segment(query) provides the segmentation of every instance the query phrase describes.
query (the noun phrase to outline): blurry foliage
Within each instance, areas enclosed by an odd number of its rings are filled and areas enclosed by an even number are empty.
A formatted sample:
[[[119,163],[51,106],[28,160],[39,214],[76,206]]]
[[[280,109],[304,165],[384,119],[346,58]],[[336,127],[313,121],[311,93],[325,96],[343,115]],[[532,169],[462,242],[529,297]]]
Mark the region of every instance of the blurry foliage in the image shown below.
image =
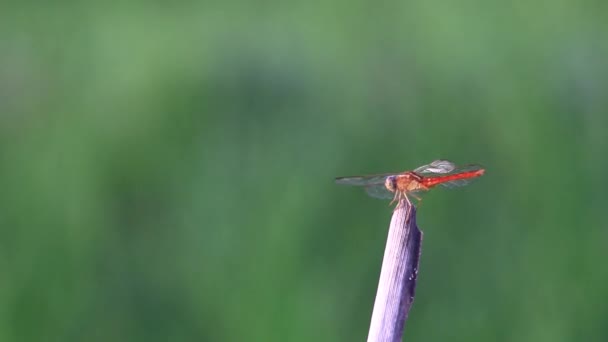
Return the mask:
[[[12,1],[2,6],[0,25],[0,341],[357,341],[366,337],[391,209],[357,190],[333,185],[333,176],[405,170],[438,158],[485,164],[488,174],[468,188],[430,193],[421,206],[418,221],[425,234],[417,294],[404,339],[415,341],[607,341],[608,292],[604,176],[607,166],[608,76],[605,3],[588,1],[506,3],[475,1],[440,3],[426,1],[382,3],[344,1],[275,3],[187,2],[171,6],[139,2],[37,4]]]

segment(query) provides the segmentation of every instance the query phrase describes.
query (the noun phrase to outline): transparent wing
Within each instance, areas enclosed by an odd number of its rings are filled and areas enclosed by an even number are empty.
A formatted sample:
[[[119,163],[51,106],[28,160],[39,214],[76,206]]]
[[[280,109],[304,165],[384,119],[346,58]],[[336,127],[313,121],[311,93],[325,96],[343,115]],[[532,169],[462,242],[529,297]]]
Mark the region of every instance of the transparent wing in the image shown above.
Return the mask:
[[[390,176],[395,174],[393,173],[384,174],[368,175],[360,176],[340,177],[335,179],[335,183],[339,184],[357,186],[367,186],[380,185],[384,186],[385,179]]]
[[[466,165],[456,168],[453,173],[463,173],[473,171],[473,172],[478,171],[484,169],[482,166],[475,164],[469,164],[467,165]]]
[[[391,199],[396,195],[392,192],[390,192],[383,184],[381,185],[377,185],[367,186],[366,185],[365,190],[369,196],[381,199]]]
[[[435,160],[429,164],[425,165],[419,167],[414,170],[415,173],[424,174],[446,174],[454,171],[456,168],[455,164],[449,161],[445,160]]]
[[[467,185],[474,181],[474,179],[470,179],[472,178],[468,179],[464,179],[454,180],[446,182],[439,184],[441,186],[447,188],[451,188],[462,187]]]
[[[382,199],[392,199],[395,195],[385,187],[385,181],[387,177],[395,175],[394,173],[388,173],[386,174],[381,174],[360,176],[342,177],[336,178],[336,183],[339,184],[357,186],[364,186],[367,194],[372,197]]]

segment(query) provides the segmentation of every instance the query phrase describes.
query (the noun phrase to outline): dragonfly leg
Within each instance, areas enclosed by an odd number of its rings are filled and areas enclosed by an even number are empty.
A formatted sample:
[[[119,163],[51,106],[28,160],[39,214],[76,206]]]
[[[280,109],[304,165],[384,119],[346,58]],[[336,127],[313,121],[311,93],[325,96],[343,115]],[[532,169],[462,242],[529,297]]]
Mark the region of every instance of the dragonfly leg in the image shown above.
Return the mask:
[[[410,210],[412,210],[413,206],[406,193],[404,192],[399,192],[399,197],[397,206],[395,208],[396,211],[398,208],[402,208],[406,210],[406,220],[409,220]]]
[[[397,192],[396,190],[395,195],[393,199],[389,204],[389,206],[393,204],[394,202],[399,200],[399,194],[400,194],[398,190]]]
[[[397,207],[400,206],[404,205],[404,200],[410,207],[414,205],[413,204],[410,200],[406,192],[402,191],[396,191],[393,200],[388,204],[391,205],[395,202],[397,202]],[[409,194],[411,195],[415,198],[419,200],[421,199],[413,194]]]
[[[405,192],[402,192],[402,195],[403,197],[409,205],[410,206],[412,206],[412,204],[408,196]]]
[[[412,204],[409,199],[405,192],[400,191],[396,191],[395,196],[391,202],[391,204],[396,201],[398,202],[396,207],[404,205],[403,201],[405,200],[405,202],[406,202],[411,206]]]
[[[403,195],[406,200],[408,204],[406,207],[406,224],[408,223],[411,218],[410,215],[411,209],[412,211],[413,206],[406,193],[404,191]]]

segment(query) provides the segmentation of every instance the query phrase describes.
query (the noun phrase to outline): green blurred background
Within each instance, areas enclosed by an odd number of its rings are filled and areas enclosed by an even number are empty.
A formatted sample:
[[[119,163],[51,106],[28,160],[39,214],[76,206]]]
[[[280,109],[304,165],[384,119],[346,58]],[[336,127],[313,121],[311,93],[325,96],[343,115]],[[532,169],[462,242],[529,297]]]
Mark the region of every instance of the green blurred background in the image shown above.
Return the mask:
[[[417,294],[405,331],[405,341],[608,341],[608,248],[606,179],[608,139],[608,6],[602,1],[462,2],[413,1],[185,2],[168,5],[157,2],[64,2],[51,5],[4,1],[0,14],[0,341],[364,341],[367,334],[391,212],[386,202],[368,198],[362,190],[334,185],[335,176],[405,170],[439,158],[485,165],[487,174],[467,188],[429,193],[418,212],[418,224],[425,234]]]

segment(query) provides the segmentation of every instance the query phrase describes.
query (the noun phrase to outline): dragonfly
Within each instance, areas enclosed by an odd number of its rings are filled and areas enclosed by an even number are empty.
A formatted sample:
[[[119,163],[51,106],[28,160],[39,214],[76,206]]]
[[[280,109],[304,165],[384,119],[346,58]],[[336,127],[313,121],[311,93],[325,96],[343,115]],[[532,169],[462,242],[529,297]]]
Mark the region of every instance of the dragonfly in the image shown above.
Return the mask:
[[[478,165],[472,164],[460,167],[457,166],[452,162],[445,160],[436,160],[426,165],[423,165],[411,171],[407,171],[399,173],[392,173],[358,176],[342,177],[336,178],[336,183],[345,185],[362,186],[369,195],[376,198],[385,199],[392,199],[391,204],[395,202],[402,203],[403,199],[412,207],[411,197],[421,202],[420,195],[437,186],[450,188],[464,186],[468,184],[474,179],[481,176],[485,173],[485,169]]]

